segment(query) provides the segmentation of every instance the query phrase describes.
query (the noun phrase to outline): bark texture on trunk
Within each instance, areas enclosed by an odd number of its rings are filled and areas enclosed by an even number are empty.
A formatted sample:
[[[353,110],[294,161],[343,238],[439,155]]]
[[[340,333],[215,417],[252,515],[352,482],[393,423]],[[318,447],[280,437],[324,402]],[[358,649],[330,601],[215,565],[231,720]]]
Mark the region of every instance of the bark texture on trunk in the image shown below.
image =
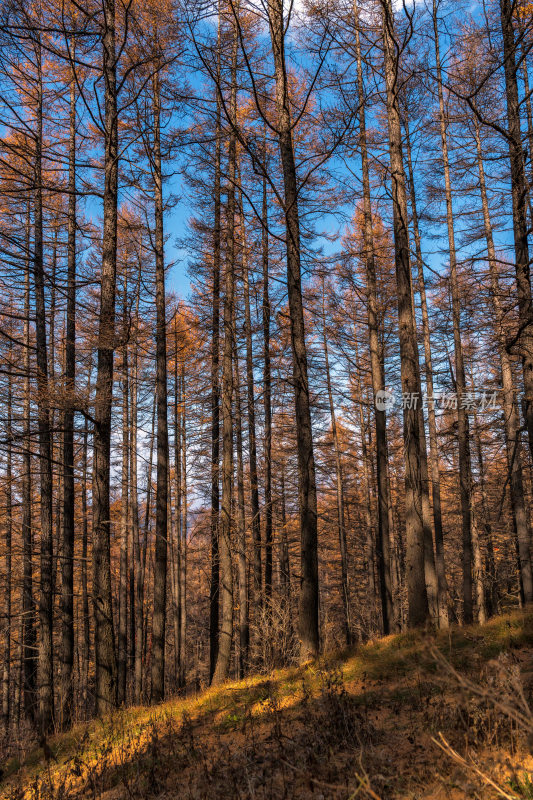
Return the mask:
[[[218,653],[212,681],[216,685],[227,679],[230,667],[233,631],[233,585],[232,540],[233,515],[232,511],[233,493],[233,425],[232,410],[233,388],[233,352],[234,348],[233,327],[233,320],[235,289],[235,223],[236,201],[235,191],[236,173],[236,136],[232,125],[229,136],[226,241],[225,284],[223,324],[224,332],[222,392],[222,496],[219,543],[220,580],[219,584],[221,619],[220,618]],[[231,122],[236,119],[237,89],[236,85],[237,39],[238,35],[235,20],[233,20],[233,34],[230,101]]]
[[[5,597],[5,623],[4,656],[2,700],[2,714],[6,731],[8,731],[12,712],[11,699],[11,686],[12,612],[12,535],[13,527],[12,512],[13,502],[12,479],[12,405],[13,399],[12,376],[12,342],[8,343],[8,363],[6,424],[7,444],[5,475],[6,486],[5,491],[5,581],[4,585]]]
[[[264,420],[264,525],[265,542],[271,553],[273,534],[272,477],[272,402],[270,336],[270,324],[271,308],[269,288],[269,252],[268,229],[268,203],[266,178],[262,181],[262,273],[263,286],[262,303],[263,355],[263,398]],[[254,567],[255,583],[259,585],[253,589],[261,595],[261,531],[260,526],[257,531],[258,537],[254,543]]]
[[[243,678],[247,671],[249,642],[248,609],[247,567],[246,550],[246,526],[244,480],[242,420],[240,370],[237,342],[235,349],[234,382],[236,443],[237,467],[237,560],[239,611],[239,643],[238,670],[239,678]],[[234,318],[234,336],[236,335]]]
[[[181,662],[180,666],[179,683],[180,688],[184,688],[186,681],[187,655],[186,643],[187,629],[187,577],[188,555],[188,503],[187,480],[187,424],[186,401],[185,366],[182,360],[181,370],[182,417],[181,422],[181,495],[182,501],[181,505],[180,546],[180,617],[179,621]]]
[[[368,620],[371,631],[375,631],[379,612],[377,605],[378,600],[375,563],[376,543],[375,530],[372,521],[372,516],[374,505],[371,488],[372,484],[373,470],[367,440],[367,425],[365,419],[359,355],[357,340],[357,332],[354,328],[355,360],[356,375],[352,377],[355,393],[355,401],[359,410],[359,422],[361,445],[362,477],[362,488],[364,501],[365,543],[368,589],[368,594],[370,605]],[[383,595],[380,590],[381,610],[383,609]]]
[[[422,325],[427,402],[429,439],[429,472],[431,481],[433,508],[433,518],[435,537],[435,558],[437,578],[437,594],[439,627],[446,628],[449,624],[448,601],[448,588],[446,576],[440,483],[437,430],[434,397],[433,369],[428,309],[425,285],[424,272],[414,178],[408,118],[404,120],[406,151],[409,179],[409,188],[417,268],[418,289],[422,316]]]
[[[36,682],[37,666],[36,652],[35,603],[33,591],[33,560],[32,487],[31,431],[30,422],[30,266],[31,255],[30,232],[30,212],[28,206],[26,237],[26,260],[24,282],[24,355],[23,418],[23,466],[21,494],[22,506],[22,537],[23,559],[22,604],[22,659],[23,705],[25,714],[30,721],[34,720],[37,712],[36,701]]]
[[[529,603],[533,601],[533,580],[531,558],[531,535],[524,498],[523,463],[523,450],[520,438],[520,427],[518,406],[514,388],[511,359],[506,348],[505,325],[505,313],[502,307],[498,276],[498,268],[488,201],[479,124],[474,118],[474,129],[481,200],[490,276],[491,291],[494,313],[494,325],[500,360],[507,462],[510,475],[510,496],[519,553],[521,583],[525,602]]]
[[[139,705],[142,695],[142,678],[143,656],[144,622],[143,606],[144,600],[144,583],[145,567],[141,547],[138,493],[138,464],[137,460],[138,422],[138,343],[136,339],[133,346],[130,415],[130,437],[131,515],[133,546],[133,553],[135,580],[134,590],[135,600],[135,645],[133,691],[134,702]],[[141,280],[141,268],[139,260],[139,266],[136,290],[136,309],[135,318],[139,321],[139,307]],[[146,541],[142,545],[146,548]]]
[[[310,405],[306,344],[301,280],[300,247],[300,226],[298,206],[298,189],[290,110],[288,77],[285,59],[285,25],[282,0],[268,0],[269,28],[274,61],[276,89],[277,136],[283,174],[287,264],[287,281],[290,321],[297,447],[298,453],[298,490],[299,498],[301,566],[299,612],[300,657],[303,662],[317,655],[319,650],[319,634],[318,613],[319,599],[317,529],[317,498]]]
[[[168,462],[169,458],[167,400],[165,271],[164,258],[162,171],[160,131],[161,99],[159,73],[156,72],[153,79],[153,113],[154,117],[153,166],[155,212],[155,259],[156,281],[156,386],[157,408],[157,452],[156,529],[154,569],[154,588],[152,670],[152,700],[157,702],[163,699],[165,688],[165,639],[166,623],[168,504]]]
[[[67,727],[71,722],[73,700],[74,632],[74,546],[75,512],[74,455],[74,423],[73,396],[75,388],[76,286],[76,89],[73,77],[70,86],[68,205],[67,280],[67,298],[65,352],[65,387],[67,394],[67,406],[64,413],[63,450],[63,489],[62,532],[61,589],[61,628],[62,632],[61,655],[61,724]]]
[[[117,687],[117,672],[113,618],[110,552],[110,453],[115,323],[117,239],[118,161],[118,139],[115,35],[115,0],[105,0],[102,43],[103,47],[104,109],[105,138],[102,258],[96,385],[94,415],[93,502],[93,600],[95,631],[95,676],[96,710],[98,715],[105,715],[116,705]]]
[[[411,270],[410,266],[406,186],[403,160],[397,77],[399,68],[397,44],[395,40],[394,19],[391,0],[381,0],[383,14],[384,58],[386,89],[394,236],[401,366],[402,391],[406,397],[421,398],[421,391],[416,326],[412,297]],[[429,612],[425,578],[424,531],[422,499],[424,490],[421,471],[420,404],[407,403],[404,409],[405,504],[406,514],[406,578],[409,608],[408,622],[411,627],[425,624]]]
[[[513,23],[513,17],[516,4],[510,0],[500,0],[500,15],[502,31],[508,126],[508,142],[510,159],[516,282],[517,286],[519,333],[516,340],[522,360],[524,387],[523,412],[528,435],[530,453],[533,460],[533,314],[531,292],[527,213],[528,199],[528,185],[526,180],[520,116],[520,105],[518,89],[516,44]]]
[[[39,708],[39,724],[43,735],[50,731],[54,722],[53,648],[53,537],[52,438],[50,420],[45,292],[43,241],[43,179],[42,168],[43,122],[42,71],[40,43],[36,53],[38,70],[35,145],[34,202],[34,242],[33,265],[35,301],[35,336],[37,369],[39,457],[41,524],[39,615],[39,631],[37,677]]]
[[[433,0],[433,26],[434,30],[440,129],[445,185],[446,212],[450,267],[450,278],[452,302],[452,315],[455,363],[455,379],[457,399],[459,470],[463,547],[463,618],[466,623],[472,622],[473,617],[472,548],[472,480],[469,423],[464,397],[466,389],[466,381],[461,333],[461,301],[457,270],[452,194],[447,141],[447,127],[444,101],[440,55],[437,10],[436,0]]]
[[[182,459],[181,455],[182,439],[182,404],[179,359],[178,326],[177,315],[174,324],[174,438],[175,498],[174,502],[175,510],[175,525],[172,546],[172,576],[173,598],[173,621],[176,670],[176,683],[179,688],[182,669],[183,654],[181,647],[180,625],[181,611],[181,535],[182,513],[182,484],[181,475]]]
[[[338,433],[330,370],[326,323],[325,296],[325,283],[323,279],[322,287],[323,345],[325,365],[325,372],[330,414],[330,419],[335,457],[336,479],[337,522],[341,567],[341,596],[343,611],[344,632],[346,645],[350,646],[353,642],[351,614],[347,543],[345,515],[345,500],[342,458]]]
[[[129,517],[130,506],[129,497],[129,448],[130,444],[129,425],[129,369],[127,339],[128,321],[128,288],[127,273],[124,277],[122,320],[122,333],[124,340],[122,348],[122,459],[121,468],[121,506],[118,605],[118,640],[117,663],[117,702],[119,706],[126,702],[127,666],[128,599],[128,587],[127,580],[129,553],[128,542],[130,522]]]
[[[90,652],[90,627],[89,604],[88,565],[89,526],[87,497],[88,491],[88,462],[89,428],[87,417],[84,422],[82,445],[81,481],[82,546],[81,557],[81,614],[82,618],[81,625],[81,642],[79,646],[81,659],[81,672],[80,676],[82,701],[85,715],[89,713],[88,700]],[[92,362],[91,356],[87,368],[87,397],[90,397]]]
[[[355,36],[357,67],[357,79],[359,98],[359,138],[362,166],[363,200],[363,211],[364,219],[363,232],[364,254],[367,290],[367,315],[368,323],[372,386],[374,401],[376,461],[378,508],[378,531],[376,552],[378,560],[383,631],[385,635],[389,633],[394,625],[394,608],[390,561],[390,547],[388,457],[386,425],[386,412],[375,403],[380,394],[385,388],[384,382],[383,349],[380,342],[376,271],[374,245],[369,166],[366,130],[366,122],[358,5],[354,1],[354,12],[356,21]]]
[[[209,679],[212,680],[218,655],[219,633],[219,558],[220,494],[220,379],[219,371],[220,355],[220,279],[221,257],[221,104],[218,90],[216,95],[215,152],[214,197],[213,260],[212,297],[211,358],[211,563],[209,639]],[[218,22],[217,59],[217,79],[220,83],[221,18],[219,12]]]
[[[257,570],[259,573],[259,582],[255,589],[255,602],[261,604],[262,600],[260,573],[261,567],[261,524],[259,500],[259,489],[257,465],[255,398],[253,360],[252,329],[250,307],[250,295],[248,262],[247,258],[244,215],[242,209],[242,194],[241,197],[241,225],[244,308],[245,316],[244,322],[246,343],[246,374],[247,396],[247,412],[249,456],[250,507],[252,516],[252,537],[256,557],[254,562],[255,572],[255,584],[258,580]],[[265,597],[268,601],[272,594],[272,536],[265,536]]]

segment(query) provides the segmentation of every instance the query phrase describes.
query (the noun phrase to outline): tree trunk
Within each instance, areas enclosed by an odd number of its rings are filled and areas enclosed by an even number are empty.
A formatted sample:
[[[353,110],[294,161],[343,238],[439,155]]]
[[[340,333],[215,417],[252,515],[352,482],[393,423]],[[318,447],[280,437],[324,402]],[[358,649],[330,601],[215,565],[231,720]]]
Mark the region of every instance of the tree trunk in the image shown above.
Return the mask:
[[[244,322],[246,345],[247,412],[249,456],[250,505],[252,517],[252,539],[254,543],[254,600],[258,608],[262,605],[261,578],[261,521],[260,517],[256,438],[254,382],[252,332],[249,291],[249,278],[245,231],[245,222],[241,198],[241,223],[244,308],[245,316]],[[272,532],[270,524],[270,535],[265,537],[265,600],[270,601],[272,593]]]
[[[241,680],[246,674],[248,663],[249,637],[248,614],[247,567],[246,550],[246,529],[244,483],[243,450],[241,400],[240,371],[237,342],[235,338],[235,364],[234,369],[235,377],[234,382],[237,471],[237,519],[238,541],[237,559],[239,610],[239,638],[238,671]],[[234,336],[236,335],[234,314]]]
[[[494,325],[498,346],[502,379],[504,420],[507,460],[510,477],[510,498],[515,524],[520,562],[521,581],[526,603],[533,602],[533,580],[530,547],[530,529],[527,516],[524,495],[524,486],[522,469],[523,457],[519,430],[520,426],[517,402],[514,389],[511,359],[506,348],[504,311],[501,303],[496,256],[489,209],[483,162],[479,125],[476,119],[474,119],[478,172],[491,284],[491,292],[494,311]]]
[[[129,376],[128,349],[126,340],[128,329],[128,297],[127,264],[125,267],[123,297],[123,315],[122,334],[124,339],[122,347],[122,452],[121,475],[121,513],[120,536],[119,577],[118,597],[119,595],[118,615],[117,689],[117,702],[119,706],[126,702],[127,648],[128,614],[127,604],[128,592],[127,580],[128,562],[129,511],[130,507],[129,500]]]
[[[180,648],[181,656],[179,682],[180,688],[184,688],[186,683],[187,651],[186,645],[187,623],[187,596],[188,518],[187,469],[187,444],[185,366],[182,360],[181,369],[182,416],[181,421],[181,457],[182,461],[181,474],[181,494],[180,559],[180,579],[179,583],[180,593],[180,618],[179,622],[180,636]]]
[[[166,333],[165,274],[164,259],[162,174],[160,136],[160,96],[159,73],[156,72],[153,79],[153,104],[154,122],[153,167],[155,211],[155,258],[156,280],[156,380],[157,410],[157,478],[156,501],[156,526],[154,576],[153,641],[152,664],[152,701],[157,702],[164,699],[166,607],[167,563],[168,492],[168,464],[169,454],[167,408]]]
[[[53,596],[52,475],[50,413],[48,391],[48,366],[43,252],[43,221],[42,144],[43,140],[41,51],[39,43],[37,56],[38,62],[38,91],[35,141],[36,149],[35,167],[34,250],[35,326],[37,369],[39,453],[41,508],[41,537],[39,619],[38,668],[39,722],[42,735],[48,733],[53,726],[54,708],[53,673]]]
[[[331,381],[326,326],[325,295],[325,283],[323,278],[322,286],[323,343],[325,364],[325,372],[329,404],[334,451],[335,455],[336,481],[337,520],[340,555],[341,559],[341,593],[344,621],[344,630],[346,643],[349,647],[353,643],[352,631],[348,571],[348,561],[345,518],[344,482],[342,464],[342,458],[339,440]]]
[[[429,468],[431,477],[435,542],[435,556],[437,576],[437,593],[439,624],[440,628],[447,628],[449,624],[448,603],[448,588],[446,575],[443,530],[437,431],[435,410],[433,372],[429,318],[426,293],[418,218],[408,119],[404,120],[407,161],[409,177],[409,186],[417,267],[418,289],[420,297],[424,349],[429,438]]]
[[[7,443],[5,479],[6,483],[5,496],[5,583],[4,587],[5,595],[5,643],[3,677],[2,715],[6,729],[8,731],[12,711],[11,706],[11,647],[12,637],[11,633],[12,623],[12,506],[13,499],[12,490],[12,404],[13,400],[12,383],[12,345],[9,341],[8,348],[8,358],[7,365],[8,375],[6,419],[7,427]]]
[[[286,509],[285,490],[285,476],[284,461],[281,460],[280,492],[281,520],[281,550],[280,567],[282,595],[282,601],[285,605],[285,607],[290,608],[291,587],[290,561],[287,531]]]
[[[81,584],[82,606],[82,639],[83,645],[81,649],[82,653],[81,686],[82,702],[85,714],[88,714],[88,695],[90,652],[90,629],[89,606],[88,573],[88,531],[89,527],[87,498],[88,488],[88,421],[85,417],[83,436],[81,475],[81,498],[82,532]],[[87,397],[90,397],[91,386],[92,356],[91,352],[87,369]]]
[[[220,468],[220,380],[219,372],[220,352],[220,278],[221,256],[221,103],[218,89],[216,95],[215,165],[214,186],[213,268],[212,291],[211,367],[211,578],[210,583],[209,680],[212,681],[218,655],[219,637],[219,556],[220,492],[219,480]],[[221,19],[219,11],[218,22],[217,61],[217,80],[220,84]]]
[[[270,331],[271,306],[269,292],[269,256],[268,223],[268,203],[266,178],[263,178],[262,187],[262,276],[263,284],[262,307],[263,351],[263,396],[264,418],[264,440],[263,444],[264,458],[264,520],[265,542],[268,550],[272,551],[273,529],[272,483],[272,398],[271,375]],[[261,531],[259,526],[257,532],[258,538],[254,542],[254,566],[256,603],[261,603]]]
[[[95,632],[95,675],[96,711],[99,716],[108,713],[116,704],[117,686],[110,561],[110,451],[115,325],[118,174],[118,144],[114,0],[104,0],[103,73],[105,92],[105,134],[103,220],[101,283],[96,386],[94,414],[95,420],[93,443],[94,448],[93,479],[93,597]]]
[[[421,391],[416,326],[412,297],[411,271],[410,267],[406,187],[403,161],[397,78],[399,65],[397,45],[395,41],[394,22],[391,0],[381,0],[383,11],[384,52],[391,181],[393,205],[393,218],[401,364],[402,391],[405,397],[421,398]],[[424,624],[429,613],[425,577],[424,533],[422,500],[423,486],[421,467],[420,412],[419,404],[406,403],[404,409],[405,504],[406,514],[406,577],[409,607],[408,623],[411,627]]]
[[[23,638],[22,634],[23,630],[23,621],[21,618],[20,624],[17,648],[16,650],[15,663],[17,671],[17,678],[15,681],[13,701],[13,709],[12,713],[18,729],[20,727],[21,715],[21,699],[23,687]]]
[[[450,277],[452,301],[452,314],[455,358],[455,376],[457,399],[459,470],[463,547],[463,616],[466,623],[471,623],[473,616],[472,577],[472,483],[469,422],[464,398],[466,387],[466,383],[461,332],[461,302],[457,271],[453,210],[447,139],[447,127],[444,103],[441,68],[436,0],[433,0],[433,24],[435,40],[435,51],[439,105],[439,114],[441,141],[445,183],[446,211],[450,266]]]
[[[74,545],[75,519],[74,448],[74,423],[73,396],[75,389],[76,285],[76,90],[74,77],[70,84],[69,174],[67,265],[67,299],[65,353],[65,387],[67,394],[67,404],[64,415],[63,448],[63,506],[61,607],[62,615],[61,676],[61,723],[66,727],[70,724],[73,703],[74,627]]]
[[[422,484],[423,489],[422,500],[424,540],[425,578],[429,609],[432,618],[437,625],[439,621],[438,592],[438,584],[434,551],[431,508],[429,494],[429,480],[425,424],[421,397],[419,403],[421,407],[419,415],[420,433],[421,466]],[[413,294],[413,316],[415,314]]]
[[[375,544],[376,540],[372,518],[373,505],[371,490],[372,465],[369,455],[367,441],[362,389],[360,373],[360,365],[357,341],[357,332],[354,328],[355,360],[355,365],[357,376],[355,380],[356,395],[355,400],[359,410],[359,422],[361,445],[363,500],[365,527],[365,540],[368,586],[368,595],[370,610],[369,622],[372,632],[378,627],[376,615],[377,590],[375,576]],[[381,607],[383,612],[383,593],[380,591]]]
[[[30,259],[30,214],[28,205],[26,240],[26,258],[24,282],[24,373],[23,402],[23,443],[21,499],[22,505],[22,538],[23,560],[22,605],[22,633],[23,663],[22,667],[23,703],[25,714],[30,721],[34,721],[36,714],[36,698],[35,685],[37,668],[36,655],[35,603],[33,592],[33,559],[32,492],[32,473],[30,409]]]
[[[477,457],[479,473],[479,485],[481,496],[481,502],[484,536],[487,547],[487,571],[490,581],[490,590],[492,595],[496,579],[494,559],[493,540],[485,472],[481,436],[476,411],[474,406],[473,415],[473,434]],[[492,606],[492,602],[487,603],[480,547],[478,543],[478,548],[480,555],[481,566],[477,591],[478,622],[482,624],[487,620],[488,606]]]
[[[134,703],[139,705],[142,695],[143,636],[144,630],[143,626],[144,618],[143,610],[144,598],[144,565],[141,553],[140,528],[138,496],[139,489],[138,480],[137,444],[138,438],[138,341],[136,336],[134,341],[132,359],[131,404],[130,445],[131,463],[130,467],[131,483],[131,514],[135,579],[135,647],[133,693]],[[141,278],[141,265],[139,260],[138,280],[136,290],[136,312],[135,317],[137,326],[139,321],[139,309]]]
[[[180,623],[181,613],[181,522],[182,492],[181,469],[182,465],[181,452],[182,437],[181,432],[181,421],[182,417],[181,396],[179,373],[179,361],[177,319],[177,313],[174,323],[174,342],[175,356],[174,363],[175,367],[174,372],[174,453],[176,506],[175,536],[173,542],[173,617],[173,623],[175,643],[176,681],[179,688],[183,654],[181,648]]]
[[[285,218],[287,265],[287,281],[290,321],[296,430],[298,458],[298,493],[299,497],[301,564],[299,617],[300,658],[305,661],[318,655],[319,647],[319,619],[318,542],[316,482],[311,419],[300,262],[300,226],[298,204],[298,190],[290,111],[289,85],[285,59],[285,25],[282,0],[269,0],[268,7],[270,35],[274,61],[276,90],[277,126],[276,131],[282,167],[284,187],[283,210]]]
[[[389,484],[387,476],[388,466],[388,453],[386,427],[386,411],[378,407],[377,398],[385,390],[382,348],[379,339],[379,325],[377,305],[377,288],[373,233],[373,225],[370,190],[370,184],[366,129],[366,120],[364,100],[364,90],[359,25],[359,12],[357,2],[354,2],[356,55],[357,61],[357,79],[359,98],[359,139],[362,163],[363,207],[364,221],[363,236],[367,291],[367,307],[372,385],[373,390],[376,438],[376,455],[378,510],[378,526],[377,551],[382,611],[383,632],[388,635],[394,622],[394,607],[390,565]]]
[[[232,408],[233,386],[233,312],[235,288],[235,205],[236,157],[236,136],[232,125],[229,136],[228,159],[227,214],[224,313],[223,325],[224,335],[222,388],[222,499],[219,544],[220,583],[219,590],[220,594],[221,614],[219,629],[219,644],[216,664],[212,680],[213,684],[222,683],[229,676],[233,630],[233,595],[232,540],[233,450],[233,431]],[[230,103],[231,123],[236,119],[237,86],[236,82],[237,46],[237,23],[233,21],[233,34]]]
[[[152,563],[152,557],[147,564],[148,546],[151,527],[150,523],[152,510],[152,490],[153,462],[156,425],[157,395],[154,395],[152,413],[149,454],[146,477],[146,489],[145,512],[143,524],[142,546],[140,550],[142,593],[140,599],[140,612],[142,617],[141,664],[140,672],[141,676],[141,689],[145,689],[147,695],[146,684],[142,679],[149,677],[143,675],[142,666],[149,665],[148,633],[149,604],[144,604],[144,587],[150,585],[150,575]]]
[[[530,267],[529,259],[527,214],[528,188],[525,171],[520,115],[516,58],[516,45],[513,26],[513,17],[516,4],[510,0],[500,0],[500,15],[502,31],[508,126],[508,140],[511,176],[511,183],[516,280],[517,286],[519,333],[516,340],[522,361],[525,397],[523,403],[523,411],[528,434],[530,454],[533,460],[533,312],[531,298]]]

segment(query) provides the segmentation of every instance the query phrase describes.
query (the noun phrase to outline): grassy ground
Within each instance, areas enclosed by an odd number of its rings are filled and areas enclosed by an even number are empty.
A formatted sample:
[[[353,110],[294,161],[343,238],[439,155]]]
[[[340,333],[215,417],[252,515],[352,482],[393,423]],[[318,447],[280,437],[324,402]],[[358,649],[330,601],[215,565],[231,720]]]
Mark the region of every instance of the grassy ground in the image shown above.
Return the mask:
[[[0,798],[41,800],[175,798],[259,798],[263,799],[388,798],[508,798],[533,800],[533,727],[527,705],[533,689],[533,614],[517,613],[496,619],[482,627],[467,627],[433,635],[417,632],[391,636],[348,653],[338,654],[304,667],[280,671],[208,690],[195,698],[174,699],[153,708],[135,707],[118,712],[110,719],[82,725],[49,741],[53,757],[46,760],[41,748],[3,764]]]

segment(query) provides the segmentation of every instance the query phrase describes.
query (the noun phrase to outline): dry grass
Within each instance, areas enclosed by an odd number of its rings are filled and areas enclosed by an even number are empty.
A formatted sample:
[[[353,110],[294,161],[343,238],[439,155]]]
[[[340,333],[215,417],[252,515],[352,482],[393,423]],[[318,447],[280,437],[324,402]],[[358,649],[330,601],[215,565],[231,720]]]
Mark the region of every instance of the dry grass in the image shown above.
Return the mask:
[[[137,707],[120,711],[107,720],[83,724],[49,742],[55,758],[46,762],[38,748],[21,759],[4,764],[4,782],[0,787],[0,798],[38,800],[176,798],[259,798],[269,800],[305,798],[444,799],[508,797],[514,800],[533,800],[533,764],[529,723],[533,668],[533,614],[517,613],[493,620],[486,625],[430,634],[421,632],[391,636],[348,653],[337,654],[305,667],[281,670],[209,690],[194,698],[172,699],[154,708]]]

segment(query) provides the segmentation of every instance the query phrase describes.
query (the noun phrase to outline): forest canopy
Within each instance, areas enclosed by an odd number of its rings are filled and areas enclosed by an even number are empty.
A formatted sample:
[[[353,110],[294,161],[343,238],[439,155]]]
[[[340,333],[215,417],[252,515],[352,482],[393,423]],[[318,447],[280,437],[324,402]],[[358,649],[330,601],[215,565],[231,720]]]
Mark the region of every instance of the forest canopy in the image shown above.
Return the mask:
[[[532,602],[533,317],[530,270],[533,163],[533,118],[529,71],[533,61],[533,5],[522,0],[474,2],[369,0],[182,2],[178,0],[0,0],[0,561],[1,699],[5,729],[22,721],[42,736],[126,704],[156,703],[174,694],[314,659],[320,654],[410,628],[440,628],[477,622]]]

